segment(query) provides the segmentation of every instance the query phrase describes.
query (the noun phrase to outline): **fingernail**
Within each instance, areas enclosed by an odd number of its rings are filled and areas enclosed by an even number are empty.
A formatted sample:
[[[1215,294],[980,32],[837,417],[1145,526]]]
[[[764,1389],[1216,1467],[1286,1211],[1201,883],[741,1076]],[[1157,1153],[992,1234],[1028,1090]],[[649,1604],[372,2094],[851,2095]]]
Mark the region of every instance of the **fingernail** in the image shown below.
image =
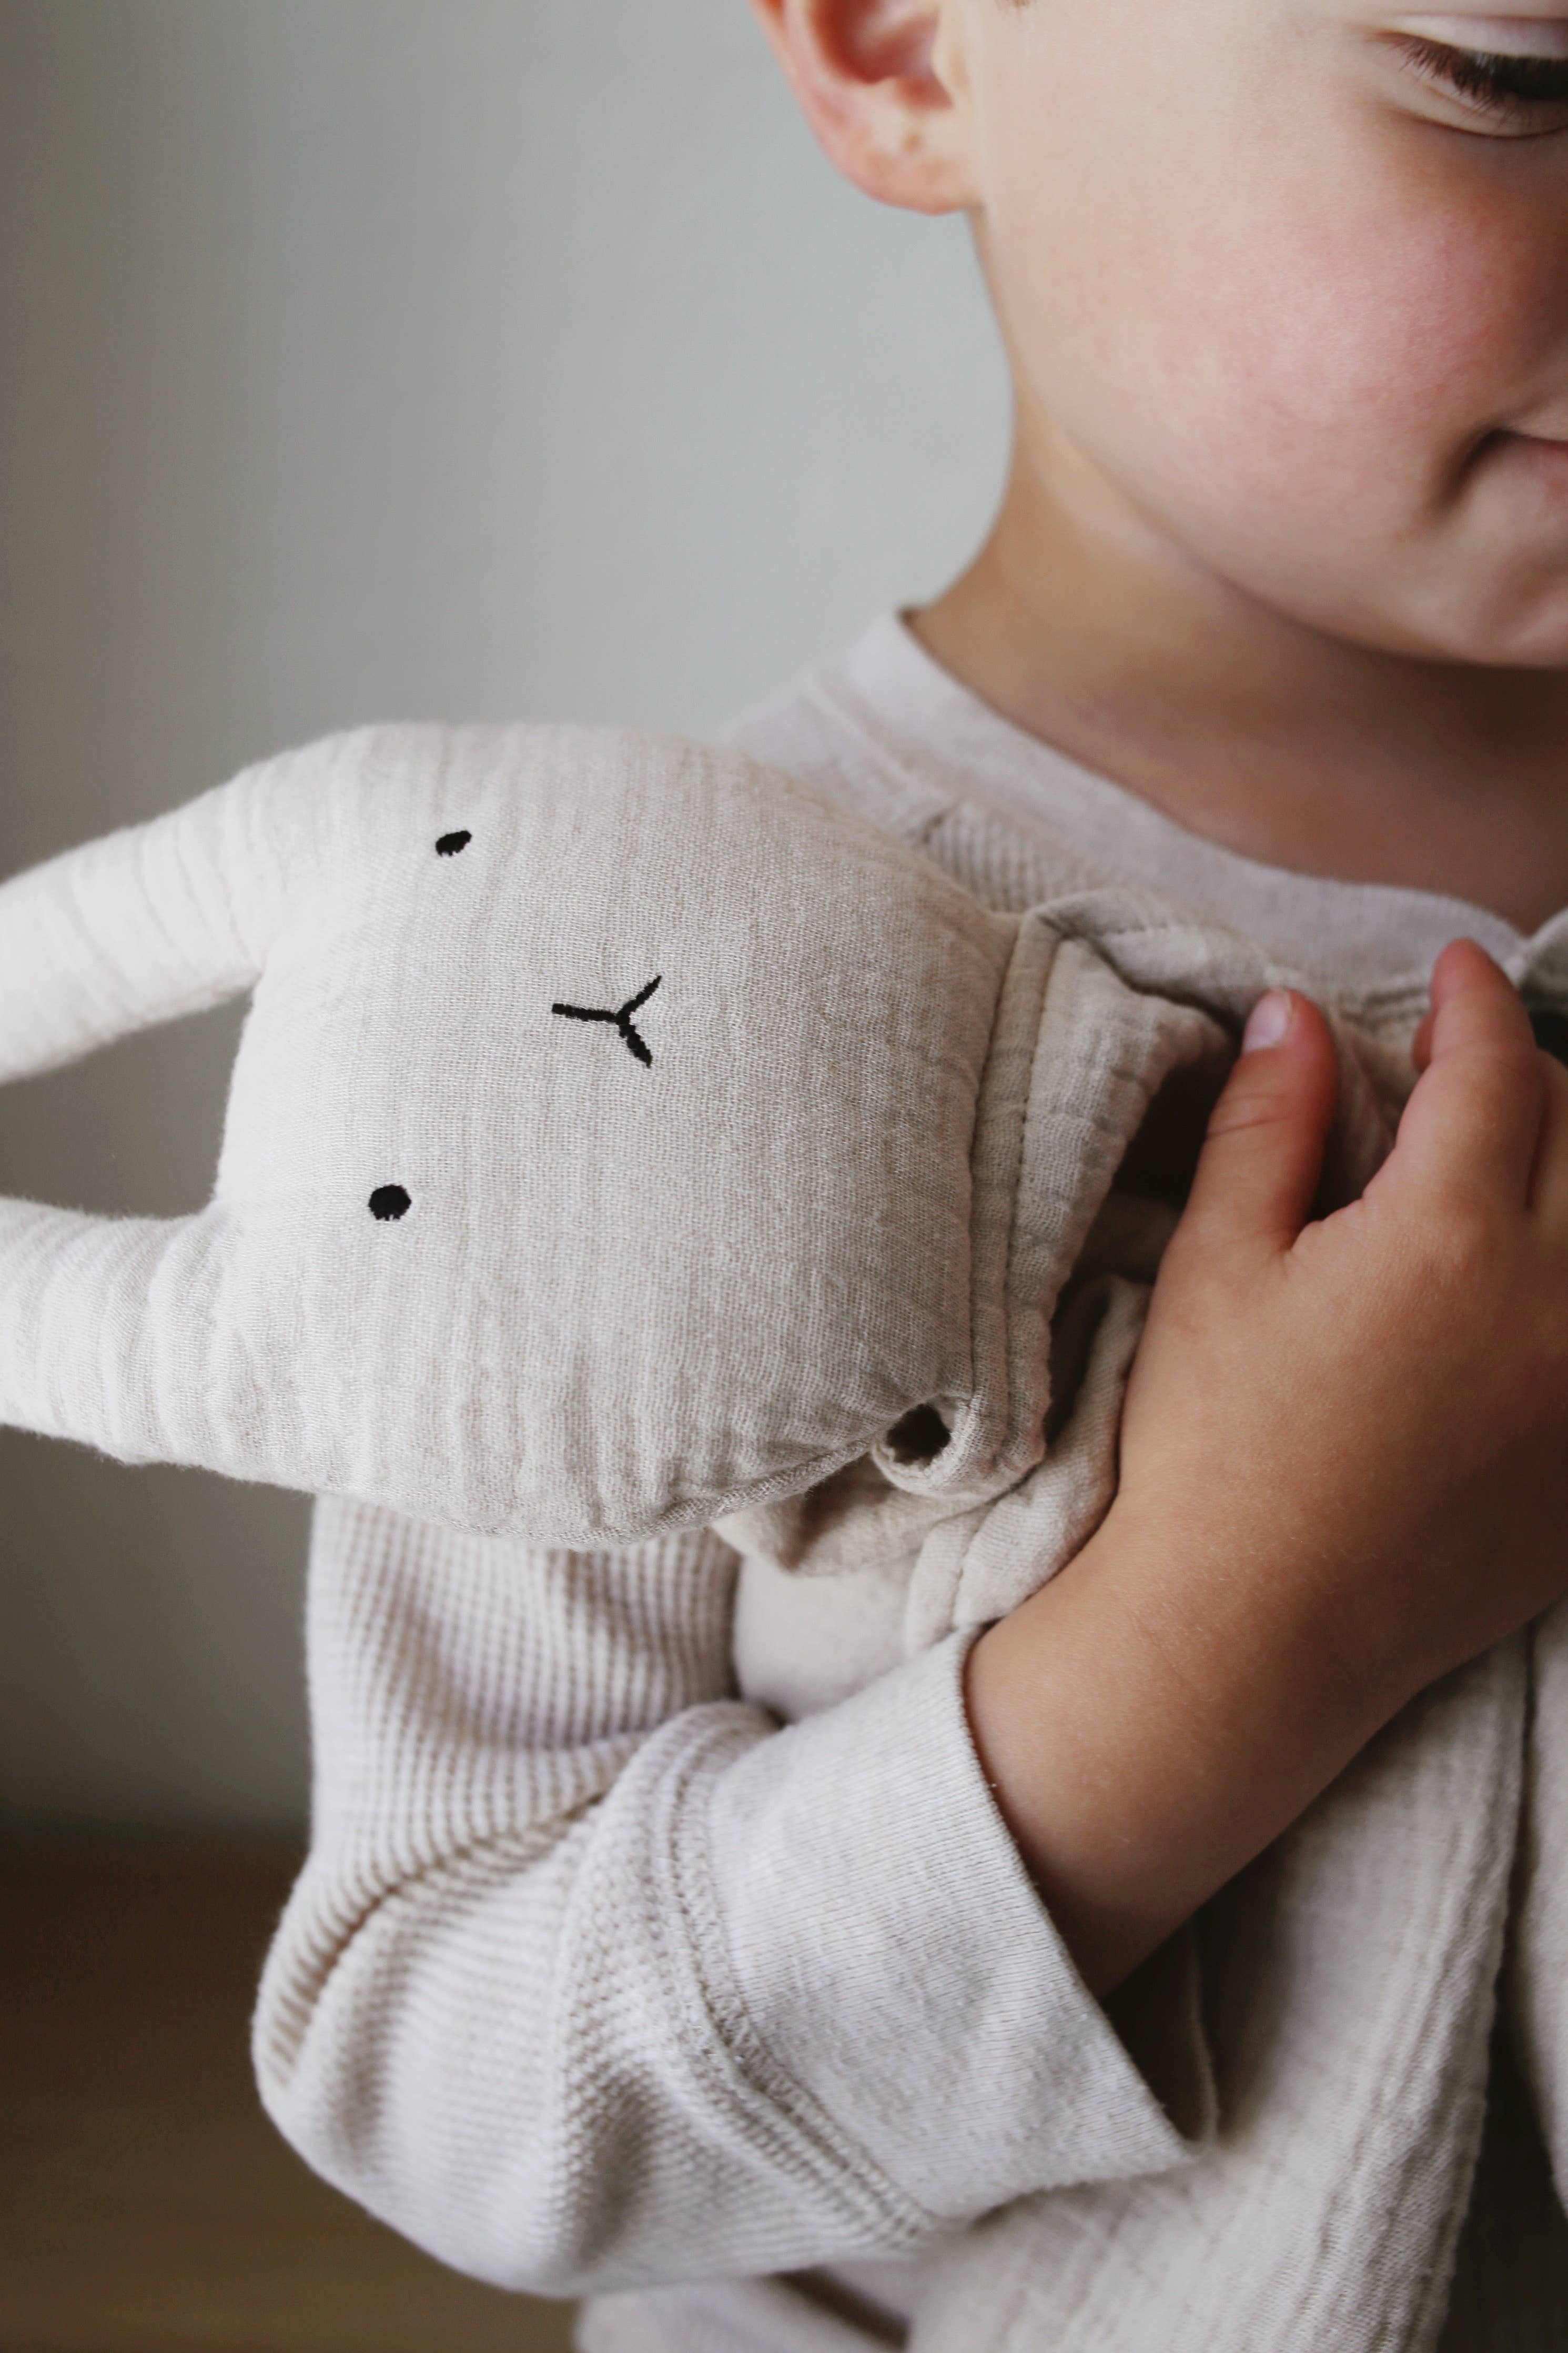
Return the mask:
[[[1242,1052],[1246,1053],[1276,1046],[1285,1036],[1290,1024],[1291,1008],[1289,997],[1282,991],[1271,991],[1264,996],[1255,1007],[1247,1023],[1242,1042]]]

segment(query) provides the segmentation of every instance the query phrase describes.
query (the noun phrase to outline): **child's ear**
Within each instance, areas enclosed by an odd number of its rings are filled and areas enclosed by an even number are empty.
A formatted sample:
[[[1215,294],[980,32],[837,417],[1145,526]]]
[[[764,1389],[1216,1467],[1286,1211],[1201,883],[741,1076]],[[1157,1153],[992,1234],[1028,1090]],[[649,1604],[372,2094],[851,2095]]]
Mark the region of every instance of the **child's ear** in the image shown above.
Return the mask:
[[[977,201],[971,153],[972,122],[963,54],[963,0],[751,0],[814,132],[837,167],[862,190],[884,202],[932,214],[969,208]]]

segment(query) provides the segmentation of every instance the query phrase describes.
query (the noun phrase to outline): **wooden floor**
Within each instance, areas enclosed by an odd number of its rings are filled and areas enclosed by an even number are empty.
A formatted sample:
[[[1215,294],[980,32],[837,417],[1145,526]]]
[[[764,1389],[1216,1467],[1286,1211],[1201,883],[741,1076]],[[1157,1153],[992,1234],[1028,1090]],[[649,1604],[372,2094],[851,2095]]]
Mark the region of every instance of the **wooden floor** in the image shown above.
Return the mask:
[[[0,1841],[0,2347],[4,2353],[564,2353],[571,2341],[567,2309],[503,2295],[445,2272],[315,2180],[272,2131],[258,2107],[247,2055],[247,2021],[262,1952],[289,1883],[296,1858],[278,1852],[109,1847]]]

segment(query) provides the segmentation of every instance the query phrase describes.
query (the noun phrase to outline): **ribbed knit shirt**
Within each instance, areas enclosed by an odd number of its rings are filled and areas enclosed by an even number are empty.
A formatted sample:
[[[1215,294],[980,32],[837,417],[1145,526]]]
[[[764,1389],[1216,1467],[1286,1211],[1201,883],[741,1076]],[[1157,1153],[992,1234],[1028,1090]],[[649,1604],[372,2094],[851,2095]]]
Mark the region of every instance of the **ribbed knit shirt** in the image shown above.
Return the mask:
[[[1191,2150],[1174,2085],[1184,2062],[1135,2061],[1082,1982],[1014,1848],[984,1782],[963,1718],[962,1635],[793,1722],[753,1640],[737,1660],[737,1556],[710,1531],[589,1556],[444,1533],[368,1506],[332,1501],[318,1509],[308,1625],[316,1781],[310,1855],[268,1962],[255,2028],[258,2073],[269,2112],[318,2170],[438,2257],[503,2286],[591,2296],[579,2327],[584,2353],[848,2353],[903,2341],[921,2307],[922,2253],[1016,2198],[1179,2168]],[[895,616],[724,731],[724,739],[909,835],[994,907],[1112,882],[1144,884],[1256,939],[1347,1005],[1419,1005],[1436,952],[1464,933],[1507,962],[1568,928],[1566,913],[1530,943],[1496,913],[1438,894],[1283,872],[1211,844],[1005,722],[941,669]],[[1442,2353],[1547,2353],[1568,2343],[1568,2239],[1530,2112],[1500,2037],[1480,2164],[1459,2254]]]

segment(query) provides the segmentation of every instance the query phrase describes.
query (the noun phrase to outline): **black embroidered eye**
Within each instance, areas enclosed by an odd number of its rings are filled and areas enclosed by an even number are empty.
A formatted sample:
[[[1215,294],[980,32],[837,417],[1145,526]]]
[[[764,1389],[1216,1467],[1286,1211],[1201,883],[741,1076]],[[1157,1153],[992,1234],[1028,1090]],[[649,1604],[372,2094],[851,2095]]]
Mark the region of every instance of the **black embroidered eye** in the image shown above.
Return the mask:
[[[445,858],[454,857],[466,849],[472,840],[472,833],[468,830],[458,830],[445,834],[437,839],[436,846],[437,854]]]
[[[379,1187],[370,1196],[369,1206],[372,1214],[378,1221],[387,1222],[400,1220],[412,1207],[411,1195],[400,1185],[390,1185]]]

